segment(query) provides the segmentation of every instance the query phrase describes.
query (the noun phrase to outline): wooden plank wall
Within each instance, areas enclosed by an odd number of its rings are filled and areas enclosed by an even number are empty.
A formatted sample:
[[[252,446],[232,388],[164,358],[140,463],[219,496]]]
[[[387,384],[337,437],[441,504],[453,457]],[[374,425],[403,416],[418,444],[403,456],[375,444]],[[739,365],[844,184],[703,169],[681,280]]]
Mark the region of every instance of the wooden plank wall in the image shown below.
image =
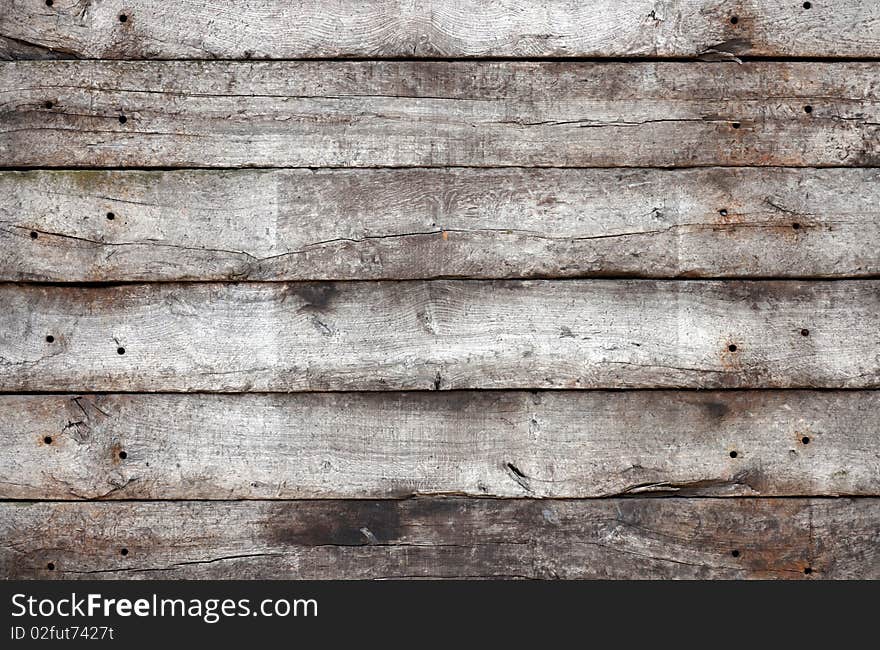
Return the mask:
[[[577,0],[384,0],[281,3],[274,0],[9,0],[0,7],[0,312],[0,578],[880,578],[880,2],[844,1]]]

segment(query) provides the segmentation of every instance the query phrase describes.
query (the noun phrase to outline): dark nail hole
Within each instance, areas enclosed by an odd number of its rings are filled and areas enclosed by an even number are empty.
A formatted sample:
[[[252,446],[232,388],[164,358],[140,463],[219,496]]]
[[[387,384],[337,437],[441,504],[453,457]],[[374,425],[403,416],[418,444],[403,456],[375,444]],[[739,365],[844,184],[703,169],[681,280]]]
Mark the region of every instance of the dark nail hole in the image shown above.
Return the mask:
[[[805,436],[801,438],[801,442],[805,445],[810,443],[810,438],[807,436]]]
[[[125,353],[125,348],[123,347],[118,347],[117,349],[117,353],[120,355],[124,355]]]
[[[55,340],[53,335],[47,335],[45,338],[46,342],[49,343],[53,343],[54,341]]]
[[[54,563],[50,562],[47,564],[47,568],[49,571],[53,571],[55,568],[55,567]]]
[[[45,0],[45,2],[46,6],[51,7],[53,6],[54,2],[54,0]]]
[[[811,2],[804,2],[802,6],[803,6],[804,9],[809,9],[812,7]]]
[[[733,550],[732,552],[731,550],[731,555],[735,558],[739,557],[740,555],[740,551],[738,550]]]
[[[124,451],[120,451],[118,455],[120,459],[126,460],[125,459],[127,458],[127,452]]]
[[[804,112],[808,114],[812,113],[813,109],[814,108],[810,105],[807,105],[803,107]]]
[[[33,239],[37,239],[38,237],[38,233],[35,231],[31,231],[30,233],[30,237]]]
[[[52,437],[47,435],[43,439],[45,444],[51,444],[53,440]]]
[[[736,16],[732,16],[730,19],[730,23],[734,25],[735,25],[739,22],[739,18]]]
[[[732,125],[732,128],[737,129],[739,129],[741,126],[742,125],[738,122],[734,122]]]
[[[804,574],[808,575],[812,574],[812,568],[810,567],[805,567],[803,571],[804,571]]]
[[[120,115],[118,119],[121,124],[125,124],[127,121],[127,117],[124,115]]]
[[[47,109],[52,109],[54,105],[54,104],[52,101],[48,100],[44,102],[44,107]]]
[[[738,456],[738,452],[736,451],[731,451],[729,454],[730,458],[737,458]]]
[[[728,346],[728,350],[731,352],[736,352],[738,348],[737,345],[733,344],[731,344]]]
[[[721,209],[720,208],[719,213],[722,216],[726,216],[728,215],[728,211],[725,209]]]
[[[810,333],[808,329],[805,328],[800,331],[800,334],[805,337],[809,336]]]
[[[123,556],[127,556],[129,551],[128,550],[127,548],[123,548],[120,550],[120,554]]]
[[[800,224],[796,222],[794,223],[792,223],[792,227],[794,230],[798,230],[801,228],[801,224]]]
[[[124,23],[125,22],[128,20],[128,16],[125,14],[120,14],[119,17],[119,21]]]
[[[109,220],[114,220],[115,218],[115,214],[112,212],[107,212],[106,217]]]

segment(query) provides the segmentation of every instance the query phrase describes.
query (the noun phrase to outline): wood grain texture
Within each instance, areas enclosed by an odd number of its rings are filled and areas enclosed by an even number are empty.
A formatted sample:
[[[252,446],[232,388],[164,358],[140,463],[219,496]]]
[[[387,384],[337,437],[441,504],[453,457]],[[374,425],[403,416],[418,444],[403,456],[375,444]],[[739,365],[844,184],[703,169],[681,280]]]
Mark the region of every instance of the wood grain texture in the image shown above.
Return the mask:
[[[680,391],[566,392],[457,392],[222,395],[168,395],[0,396],[0,420],[5,421],[4,451],[0,465],[0,499],[209,499],[388,498],[444,493],[505,497],[596,497],[631,494],[754,496],[880,494],[880,392],[727,391],[711,393]]]
[[[93,288],[7,284],[0,287],[0,391],[274,391],[487,388],[793,388],[797,387],[880,388],[880,281],[677,281],[621,280],[521,281],[446,281],[319,283],[136,284]]]
[[[584,63],[382,61],[378,62],[16,62],[0,66],[0,165],[8,167],[350,167],[451,166],[628,167],[733,166],[876,166],[880,160],[880,127],[876,63]]]
[[[0,173],[0,280],[54,281],[179,280],[304,280],[557,277],[615,275],[651,277],[854,277],[880,274],[880,173],[875,169],[720,168],[667,170],[546,169],[455,169],[163,171],[41,171]]]
[[[0,575],[5,578],[276,579],[476,578],[491,577],[557,578],[880,578],[880,499],[616,499],[580,500],[419,499],[396,501],[194,502],[0,503]]]
[[[203,0],[127,0],[124,4],[114,0],[58,0],[48,9],[42,0],[6,0],[0,12],[0,58],[260,58],[430,56],[453,57],[486,56],[659,56],[686,57],[709,53],[785,56],[880,56],[880,10],[875,2],[856,0],[815,1],[807,11],[799,1],[781,0],[738,1],[706,0],[596,0],[587,4],[576,0],[507,0],[489,3],[478,0],[344,0],[285,3],[274,0],[234,0],[226,3]]]

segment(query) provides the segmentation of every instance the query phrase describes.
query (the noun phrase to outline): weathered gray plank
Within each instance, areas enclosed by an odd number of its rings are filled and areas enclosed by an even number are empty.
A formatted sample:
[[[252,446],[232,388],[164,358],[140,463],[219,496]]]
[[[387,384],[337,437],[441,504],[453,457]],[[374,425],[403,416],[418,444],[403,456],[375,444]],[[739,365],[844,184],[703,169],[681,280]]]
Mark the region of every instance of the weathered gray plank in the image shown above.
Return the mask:
[[[1,112],[0,166],[40,166],[136,167],[506,166],[573,167],[751,165],[810,166],[877,166],[880,143],[876,63],[657,63],[384,62],[17,62],[0,66]]]
[[[6,0],[0,14],[0,57],[164,58],[281,58],[358,56],[691,56],[707,52],[780,56],[879,56],[880,52],[880,9],[875,2],[856,0],[804,3],[792,0],[763,0],[744,3],[714,0],[595,0],[589,3],[567,0],[485,2],[481,0],[393,0],[343,1],[308,0],[291,4],[270,0],[235,0],[218,4],[197,0],[130,0],[126,2],[58,0],[48,9],[42,0]]]
[[[476,388],[711,388],[715,387],[790,388],[799,387],[880,388],[880,281],[653,281],[647,280],[443,281],[325,283],[137,284],[92,288],[7,284],[0,287],[0,391],[209,391],[364,390]]]
[[[397,498],[420,494],[459,493],[480,496],[592,497],[641,493],[719,495],[880,495],[880,392],[749,391],[697,392],[637,391],[609,392],[457,392],[243,395],[184,395],[0,396],[0,420],[5,421],[4,450],[0,464],[0,499],[186,499]]]
[[[336,170],[138,171],[0,172],[0,280],[97,281],[130,280],[314,280],[461,277],[493,278],[610,275],[717,277],[849,277],[880,274],[880,173],[875,169],[718,168],[669,170],[542,169],[452,169]]]
[[[880,499],[616,499],[576,500],[419,499],[381,501],[0,503],[0,574],[4,578],[198,578],[353,579],[432,577],[635,578],[880,578]]]

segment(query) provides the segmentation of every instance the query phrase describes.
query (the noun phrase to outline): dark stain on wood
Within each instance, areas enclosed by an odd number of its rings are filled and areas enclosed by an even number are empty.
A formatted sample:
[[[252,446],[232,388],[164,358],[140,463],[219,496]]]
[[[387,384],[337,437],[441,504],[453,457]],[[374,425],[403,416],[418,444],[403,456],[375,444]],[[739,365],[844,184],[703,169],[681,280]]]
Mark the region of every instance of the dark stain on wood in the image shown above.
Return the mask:
[[[265,524],[263,535],[270,546],[359,546],[375,544],[386,544],[400,541],[403,536],[401,529],[400,501],[366,501],[284,503],[275,507]]]
[[[322,312],[328,310],[332,302],[337,296],[339,292],[336,284],[328,282],[306,282],[308,283],[292,284],[288,285],[285,296],[290,295],[296,296],[303,304],[299,309],[302,311],[311,311]]]
[[[730,408],[725,402],[717,400],[710,400],[703,403],[705,410],[712,419],[720,420],[730,412]]]

